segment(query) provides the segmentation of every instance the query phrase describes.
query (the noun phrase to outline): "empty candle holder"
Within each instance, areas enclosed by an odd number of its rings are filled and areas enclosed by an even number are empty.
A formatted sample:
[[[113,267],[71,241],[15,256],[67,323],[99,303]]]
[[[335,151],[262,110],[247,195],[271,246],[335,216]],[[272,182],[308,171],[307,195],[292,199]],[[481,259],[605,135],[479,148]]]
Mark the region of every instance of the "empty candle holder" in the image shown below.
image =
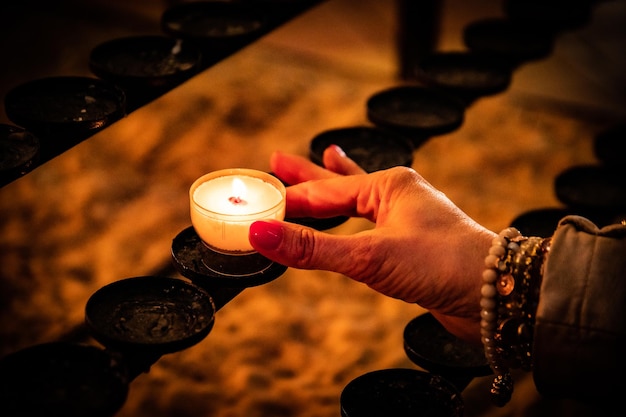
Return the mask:
[[[463,391],[472,379],[476,377],[490,375],[492,372],[484,353],[482,345],[473,345],[458,338],[449,332],[428,312],[415,318],[408,323],[404,331],[404,349],[409,359],[417,365],[433,374],[439,375],[452,383],[459,391]]]
[[[244,288],[266,283],[283,274],[287,267],[269,260],[254,250],[248,239],[250,225],[256,220],[285,220],[285,185],[276,177],[268,173],[243,168],[216,170],[199,178],[190,186],[190,211],[192,226],[185,229],[176,236],[172,245],[172,257],[175,265],[181,274],[206,288],[224,287],[229,288]]]
[[[514,69],[525,63],[545,58],[552,52],[554,44],[554,33],[546,28],[525,21],[502,18],[485,18],[471,23],[463,29],[463,42],[471,52],[488,54],[498,59],[504,64]]]
[[[216,308],[211,296],[200,287],[183,279],[154,276],[143,276],[119,280],[101,288],[90,297],[85,307],[85,322],[92,336],[108,349],[130,355],[135,352],[155,360],[163,354],[175,352],[191,347],[205,338],[213,327]]]
[[[559,174],[554,181],[554,189],[557,199],[570,208],[582,213],[589,211],[603,212],[607,214],[622,215],[626,212],[626,181],[624,180],[623,169],[603,164],[584,164],[570,167]]]
[[[40,141],[40,158],[42,163],[69,149],[83,140],[122,118],[126,113],[126,96],[119,87],[107,81],[92,77],[68,76],[57,76],[38,79],[19,85],[8,92],[5,97],[6,115],[12,122],[36,135]]]
[[[622,122],[611,126],[597,134],[594,139],[593,146],[593,151],[596,158],[604,165],[614,167],[618,169],[626,170],[626,165],[624,162],[624,155],[626,155],[626,122]]]
[[[100,44],[93,48],[89,57],[89,66],[92,73],[101,78],[119,86],[125,91],[127,99],[127,109],[130,111],[138,108],[184,82],[200,71],[201,67],[201,53],[199,49],[181,40],[165,36],[150,35],[152,36],[132,36],[113,39]]]
[[[434,417],[462,417],[464,409],[464,403],[460,392],[451,384],[439,376],[415,369],[393,368],[369,372],[354,379],[347,384],[341,393],[340,402],[342,417],[363,417],[382,416],[405,417],[425,416]]]
[[[505,14],[509,19],[527,23],[532,27],[539,27],[557,34],[562,31],[567,31],[581,28],[590,22],[594,0],[553,0],[549,1],[535,0],[504,0],[502,3]]]
[[[202,53],[203,66],[207,67],[241,48],[259,37],[268,29],[269,17],[264,10],[256,4],[251,2],[196,1],[172,5],[161,15],[161,28],[163,32],[174,38],[179,39],[200,49]]]
[[[397,166],[403,166],[410,167],[413,162],[413,148],[408,138],[371,126],[353,126],[328,130],[320,133],[313,138],[310,144],[309,151],[310,160],[323,167],[323,153],[330,145],[337,145],[364,170],[369,173]]]
[[[368,119],[379,128],[393,132],[407,138],[416,149],[433,136],[445,134],[453,131],[460,127],[464,121],[465,105],[460,99],[436,89],[420,86],[398,86],[381,91],[368,98],[366,105]]]
[[[129,381],[126,368],[114,354],[94,346],[62,342],[50,342],[32,346],[10,354],[0,360],[0,414],[7,417],[25,416],[108,417],[115,415],[126,401],[129,388]]]
[[[478,98],[499,93],[507,89],[510,84],[513,71],[498,58],[488,54],[463,51],[433,53],[423,58],[416,64],[414,76],[417,80],[430,87],[439,89],[462,100],[468,107]]]

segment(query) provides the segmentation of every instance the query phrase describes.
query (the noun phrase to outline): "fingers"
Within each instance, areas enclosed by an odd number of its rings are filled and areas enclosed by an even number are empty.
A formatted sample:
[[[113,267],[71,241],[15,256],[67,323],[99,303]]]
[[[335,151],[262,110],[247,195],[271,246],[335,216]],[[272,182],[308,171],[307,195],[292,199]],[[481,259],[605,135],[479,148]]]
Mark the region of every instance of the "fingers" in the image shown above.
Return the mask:
[[[374,220],[377,209],[377,200],[376,177],[364,175],[354,175],[344,176],[338,175],[329,179],[307,181],[288,187],[286,203],[289,217],[304,217],[327,218],[341,215],[350,217],[359,216]]]
[[[357,163],[347,156],[343,150],[337,145],[331,145],[324,151],[323,158],[324,168],[301,156],[289,154],[277,151],[271,156],[270,163],[272,171],[285,182],[291,185],[314,179],[321,179],[330,178],[340,175],[354,175],[367,173]]]
[[[335,177],[338,175],[324,168],[301,156],[275,151],[270,158],[270,165],[272,170],[281,180],[290,185],[314,179],[321,179]]]
[[[353,175],[364,174],[367,172],[359,166],[355,161],[348,157],[340,147],[336,145],[332,145],[325,149],[323,156],[323,162],[326,169],[341,175]]]
[[[355,241],[349,237],[339,237],[299,225],[274,220],[256,221],[250,226],[249,239],[252,246],[262,255],[285,266],[301,269],[316,269],[347,273],[347,267],[354,264],[345,258],[355,251]],[[338,253],[346,253],[346,256],[337,256]]]
[[[262,255],[282,265],[299,269],[313,269],[331,271],[342,274],[366,285],[383,294],[413,303],[417,298],[412,287],[417,286],[413,282],[413,265],[407,262],[407,268],[399,267],[398,259],[411,259],[410,245],[394,242],[394,237],[387,243],[380,244],[386,237],[375,237],[376,232],[366,231],[355,235],[339,236],[321,232],[304,226],[276,220],[256,221],[250,227],[249,240],[253,247]]]

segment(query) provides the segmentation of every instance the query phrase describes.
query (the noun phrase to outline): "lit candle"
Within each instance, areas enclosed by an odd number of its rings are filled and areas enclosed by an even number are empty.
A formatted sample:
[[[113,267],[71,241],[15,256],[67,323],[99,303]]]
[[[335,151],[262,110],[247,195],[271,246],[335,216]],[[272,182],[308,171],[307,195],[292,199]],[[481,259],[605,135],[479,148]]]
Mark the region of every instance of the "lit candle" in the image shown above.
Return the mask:
[[[244,253],[255,252],[248,239],[250,225],[256,220],[269,219],[283,220],[285,215],[285,188],[281,181],[270,174],[250,169],[224,169],[207,174],[197,179],[190,188],[191,214],[191,222],[196,232],[205,244],[218,252],[233,253]]]

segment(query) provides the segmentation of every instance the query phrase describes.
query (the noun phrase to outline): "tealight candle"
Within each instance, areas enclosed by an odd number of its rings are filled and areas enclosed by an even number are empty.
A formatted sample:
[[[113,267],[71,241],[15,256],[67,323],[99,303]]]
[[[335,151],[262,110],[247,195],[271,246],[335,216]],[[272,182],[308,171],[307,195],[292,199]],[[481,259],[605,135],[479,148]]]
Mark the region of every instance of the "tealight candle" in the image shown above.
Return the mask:
[[[255,252],[248,239],[249,227],[254,221],[266,219],[274,219],[283,220],[285,216],[285,200],[286,190],[282,182],[271,174],[250,169],[224,169],[207,174],[197,179],[190,188],[191,214],[191,222],[196,232],[204,243],[212,249],[218,252],[240,254]]]

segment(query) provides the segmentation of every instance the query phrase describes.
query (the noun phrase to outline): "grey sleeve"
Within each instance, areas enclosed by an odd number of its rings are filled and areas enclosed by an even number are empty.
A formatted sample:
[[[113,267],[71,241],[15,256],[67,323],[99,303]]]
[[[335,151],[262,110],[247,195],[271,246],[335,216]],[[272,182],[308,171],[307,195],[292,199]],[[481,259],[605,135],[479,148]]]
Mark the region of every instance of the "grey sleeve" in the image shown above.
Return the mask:
[[[593,223],[582,217],[569,216],[562,219],[552,239],[550,252],[545,263],[536,320],[533,348],[533,377],[538,390],[542,395],[577,399],[592,403],[603,403],[619,399],[625,393],[626,351],[625,339],[626,307],[626,226],[621,223],[598,229]]]

